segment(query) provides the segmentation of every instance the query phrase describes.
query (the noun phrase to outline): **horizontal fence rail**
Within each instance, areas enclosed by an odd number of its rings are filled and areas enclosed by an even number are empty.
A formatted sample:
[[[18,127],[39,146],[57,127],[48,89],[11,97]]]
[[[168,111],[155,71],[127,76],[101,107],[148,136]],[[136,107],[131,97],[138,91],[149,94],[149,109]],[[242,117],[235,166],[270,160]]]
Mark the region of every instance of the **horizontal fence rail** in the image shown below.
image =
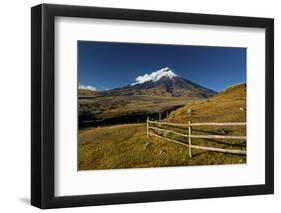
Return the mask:
[[[152,133],[149,134],[163,139],[165,139],[179,144],[192,148],[199,149],[207,151],[212,151],[228,153],[237,154],[246,154],[246,151],[244,150],[235,150],[227,149],[217,148],[202,146],[194,145],[190,145],[183,142],[178,141],[173,139],[168,138]]]
[[[191,123],[190,126],[243,126],[247,124],[246,122],[236,122],[232,123]]]
[[[227,139],[242,140],[246,140],[246,136],[231,136],[215,135],[192,135],[184,134],[171,130],[164,129],[156,127],[149,127],[149,129],[152,129],[165,132],[173,133],[177,135],[179,135],[185,137],[206,139],[210,138],[211,139]]]
[[[156,121],[150,121],[148,117],[147,122],[147,137],[151,136],[150,135],[183,145],[189,148],[189,156],[191,159],[192,155],[192,150],[190,149],[198,149],[208,151],[222,152],[224,153],[239,154],[246,155],[246,150],[238,150],[219,148],[213,147],[209,147],[196,145],[192,145],[191,140],[192,138],[205,139],[218,139],[239,140],[246,140],[246,136],[236,136],[214,135],[193,135],[192,132],[192,127],[195,126],[246,126],[247,122],[222,123],[191,123],[190,120],[187,124],[177,123],[162,122]],[[165,136],[150,131],[150,130],[154,130],[160,132],[169,133],[188,138],[188,144],[184,142],[169,138]],[[186,134],[182,133],[172,130],[163,128],[162,125],[173,126],[177,126],[186,127],[187,129]],[[161,126],[161,128],[149,125],[151,124],[157,124]]]
[[[154,123],[163,125],[174,126],[179,126],[188,127],[188,124],[174,123],[160,122],[147,120],[148,123]]]
[[[149,123],[153,123],[158,124],[172,126],[181,126],[185,127],[192,126],[243,126],[248,124],[245,122],[240,122],[228,123],[230,122],[226,123],[216,123],[212,122],[208,123],[192,123],[188,124],[178,123],[172,123],[164,122],[154,121],[148,120]]]

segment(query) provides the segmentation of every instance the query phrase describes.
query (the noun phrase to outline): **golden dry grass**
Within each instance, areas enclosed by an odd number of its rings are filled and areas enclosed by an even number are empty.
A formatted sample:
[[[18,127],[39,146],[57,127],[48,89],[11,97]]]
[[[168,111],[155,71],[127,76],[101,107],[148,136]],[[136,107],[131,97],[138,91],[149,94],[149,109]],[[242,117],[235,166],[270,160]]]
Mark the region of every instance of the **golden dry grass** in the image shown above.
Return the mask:
[[[193,103],[188,104],[183,107],[178,109],[171,113],[171,114],[167,120],[173,122],[186,122],[189,120],[195,123],[196,122],[246,122],[246,84],[240,84],[228,88],[223,91],[217,95],[208,99],[201,100],[192,102]],[[187,112],[191,109],[191,113]]]
[[[246,156],[213,152],[209,152],[193,149],[193,158],[188,158],[188,148],[185,146],[154,137],[146,138],[146,128],[145,124],[124,124],[122,125],[115,125],[106,127],[90,128],[79,131],[79,170],[101,169],[134,168],[160,167],[169,166],[206,165],[237,164],[246,163]],[[177,123],[187,123],[188,119],[194,122],[246,122],[246,84],[241,84],[227,89],[216,96],[202,101],[196,101],[176,110],[170,114],[166,121]],[[246,149],[246,142],[242,141],[193,139],[192,144],[232,149]],[[207,127],[194,127],[193,134],[221,134],[221,128]],[[239,127],[232,127],[224,128],[227,135],[246,135],[245,128]],[[168,135],[169,137],[184,141],[187,139]],[[186,129],[176,129],[180,132],[185,132]],[[192,113],[187,113],[188,109],[192,109]]]

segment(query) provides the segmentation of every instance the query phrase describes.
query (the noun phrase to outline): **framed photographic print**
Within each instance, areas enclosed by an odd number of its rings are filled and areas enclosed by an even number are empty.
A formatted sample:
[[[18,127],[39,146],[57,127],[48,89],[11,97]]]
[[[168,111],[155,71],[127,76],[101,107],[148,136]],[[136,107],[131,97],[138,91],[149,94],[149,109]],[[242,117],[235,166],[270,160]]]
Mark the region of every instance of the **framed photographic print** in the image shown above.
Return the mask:
[[[273,193],[274,187],[274,20],[269,18],[246,17],[137,10],[43,4],[31,8],[32,91],[31,190],[31,204],[41,208],[51,208],[144,202],[268,194]]]

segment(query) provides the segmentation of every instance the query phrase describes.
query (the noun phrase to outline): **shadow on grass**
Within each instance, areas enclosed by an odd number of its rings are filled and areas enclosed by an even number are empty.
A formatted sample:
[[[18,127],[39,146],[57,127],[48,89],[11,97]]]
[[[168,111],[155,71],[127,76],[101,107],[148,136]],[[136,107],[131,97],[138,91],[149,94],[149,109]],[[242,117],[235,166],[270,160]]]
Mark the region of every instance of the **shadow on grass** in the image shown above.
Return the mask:
[[[213,152],[214,153],[218,153],[214,151],[202,151],[194,154],[193,152],[192,157],[196,157],[201,155]],[[237,156],[238,155],[242,157],[246,155],[238,153],[233,154],[231,153],[230,153],[222,153],[229,156]]]
[[[246,148],[246,143],[244,140],[243,142],[234,144],[225,142],[212,139],[205,139],[206,141],[213,142],[224,145],[236,147],[239,147],[244,148],[242,147]]]
[[[229,133],[233,132],[233,130],[224,130],[225,132],[225,134],[221,133],[218,132],[213,130],[214,131],[209,131],[196,129],[192,129],[192,131],[199,132],[207,133],[211,134],[222,135],[227,135]]]

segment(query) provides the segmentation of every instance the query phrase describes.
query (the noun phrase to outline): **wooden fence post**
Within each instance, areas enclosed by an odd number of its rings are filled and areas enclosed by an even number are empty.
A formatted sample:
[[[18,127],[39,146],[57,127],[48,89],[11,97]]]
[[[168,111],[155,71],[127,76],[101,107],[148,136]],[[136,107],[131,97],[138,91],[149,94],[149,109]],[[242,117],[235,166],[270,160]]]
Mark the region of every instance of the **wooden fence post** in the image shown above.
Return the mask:
[[[189,158],[192,158],[192,151],[191,144],[192,146],[191,141],[192,140],[190,136],[192,134],[191,125],[191,121],[188,121],[188,132],[189,138],[188,136],[189,150]]]
[[[149,115],[147,118],[147,138],[149,138]]]
[[[161,122],[161,112],[159,112],[158,115],[158,121]],[[160,122],[159,126],[162,127],[161,123]]]

